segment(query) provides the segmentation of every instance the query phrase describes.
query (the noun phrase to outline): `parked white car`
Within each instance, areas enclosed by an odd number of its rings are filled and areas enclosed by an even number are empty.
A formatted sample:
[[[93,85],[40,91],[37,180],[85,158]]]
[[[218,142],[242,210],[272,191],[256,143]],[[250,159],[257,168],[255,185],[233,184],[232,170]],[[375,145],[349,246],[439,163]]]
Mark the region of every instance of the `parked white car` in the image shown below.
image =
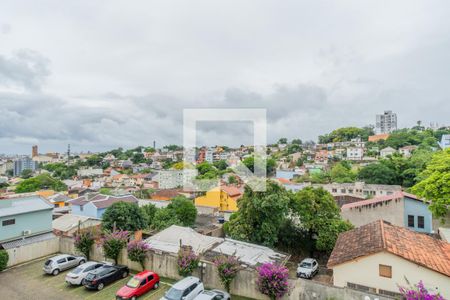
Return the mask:
[[[314,277],[318,272],[318,262],[314,259],[310,258],[306,258],[300,263],[299,264],[297,270],[297,277],[310,279]]]
[[[183,279],[175,283],[165,294],[166,295],[159,300],[192,300],[204,291],[204,286],[202,282],[201,282],[199,278],[190,276]]]
[[[87,262],[77,267],[66,275],[65,280],[68,284],[75,285],[82,285],[85,278],[88,273],[102,266],[104,266],[104,263],[90,261]]]
[[[58,255],[47,260],[44,265],[43,269],[45,273],[55,275],[55,276],[59,274],[60,272],[77,266],[85,263],[86,262],[86,258],[82,256],[76,256],[64,254],[62,255]]]
[[[195,296],[194,300],[230,300],[231,298],[230,294],[226,292],[219,290],[213,289],[215,290],[206,290],[204,291],[196,297]]]

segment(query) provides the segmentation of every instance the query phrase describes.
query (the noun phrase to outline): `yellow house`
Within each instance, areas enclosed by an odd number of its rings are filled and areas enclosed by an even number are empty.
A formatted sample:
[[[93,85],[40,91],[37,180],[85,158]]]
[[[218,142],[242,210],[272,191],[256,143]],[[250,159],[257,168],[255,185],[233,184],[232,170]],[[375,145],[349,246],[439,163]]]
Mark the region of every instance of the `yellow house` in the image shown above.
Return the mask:
[[[238,188],[229,186],[220,186],[222,187],[217,187],[207,192],[205,196],[200,196],[195,199],[195,206],[205,206],[219,208],[220,211],[237,211],[238,209],[237,203],[238,199],[242,197],[242,192]]]
[[[53,204],[55,208],[56,207],[61,207],[68,206],[69,203],[67,201],[72,199],[67,196],[68,195],[60,194],[54,194],[48,197],[47,196],[47,200]]]

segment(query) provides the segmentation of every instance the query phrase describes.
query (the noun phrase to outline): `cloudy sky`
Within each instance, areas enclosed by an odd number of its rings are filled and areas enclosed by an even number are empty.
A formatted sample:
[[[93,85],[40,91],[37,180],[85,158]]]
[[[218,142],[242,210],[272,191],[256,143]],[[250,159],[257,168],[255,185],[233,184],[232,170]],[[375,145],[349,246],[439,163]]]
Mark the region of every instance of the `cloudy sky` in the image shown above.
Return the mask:
[[[37,1],[3,0],[0,5],[0,153],[29,153],[32,144],[39,144],[41,152],[64,150],[69,142],[75,151],[98,151],[120,146],[127,148],[139,145],[182,143],[183,108],[267,108],[269,142],[281,137],[312,139],[339,126],[362,126],[375,123],[375,114],[388,110],[397,111],[400,127],[412,126],[418,120],[450,125],[450,1],[276,1],[255,0],[197,1],[92,1]],[[252,126],[247,122],[236,124],[214,122],[199,124],[198,140],[212,143],[236,145],[251,142]]]

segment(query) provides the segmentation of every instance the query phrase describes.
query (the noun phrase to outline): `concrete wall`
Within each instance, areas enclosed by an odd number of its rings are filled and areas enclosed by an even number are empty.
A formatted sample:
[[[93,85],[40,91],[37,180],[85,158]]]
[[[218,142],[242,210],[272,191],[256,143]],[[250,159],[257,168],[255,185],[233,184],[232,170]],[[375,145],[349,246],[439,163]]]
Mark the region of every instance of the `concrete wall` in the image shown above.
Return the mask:
[[[8,267],[33,260],[42,257],[50,255],[59,252],[59,238],[55,237],[54,239],[47,240],[31,244],[26,245],[11,249],[7,250],[8,254],[9,254]]]
[[[386,221],[390,222],[391,224],[399,226],[404,227],[404,222],[403,218],[404,214],[404,208],[403,199],[398,200],[394,199],[393,200],[389,200],[378,203],[356,207],[349,209],[342,210],[341,213],[342,218],[351,222],[355,227],[359,227],[375,221],[380,219],[380,216]]]
[[[444,275],[420,266],[394,255],[386,252],[380,252],[366,257],[333,267],[333,273],[334,285],[343,287],[347,285],[347,282],[359,284],[378,289],[389,290],[387,291],[398,292],[397,285],[408,286],[405,277],[411,284],[415,284],[422,280],[427,288],[431,290],[437,287],[442,295],[446,298],[450,298],[450,278]],[[392,266],[392,278],[388,278],[379,276],[379,264]]]
[[[321,284],[310,280],[297,279],[289,281],[292,288],[290,295],[285,296],[283,300],[293,300],[304,299],[308,300],[319,299],[340,299],[359,300],[368,295],[371,299],[387,300],[391,298],[374,295],[344,288]],[[177,270],[177,256],[165,253],[155,253],[151,251],[148,255],[145,265],[147,269],[155,271],[161,276],[176,279],[181,279]],[[231,293],[237,295],[254,299],[266,300],[269,299],[257,291],[256,287],[257,273],[252,269],[243,269],[238,274],[231,286]],[[202,278],[206,288],[213,289],[223,289],[218,276],[216,267],[210,261],[204,261],[206,265],[202,276],[200,269],[196,270],[193,275]],[[60,237],[60,251],[63,253],[69,253],[76,254],[73,245],[73,239],[66,237]],[[128,266],[133,270],[141,270],[140,265],[128,259],[126,249],[124,249],[119,259],[119,264],[123,264]],[[91,259],[101,261],[105,260],[101,247],[94,246],[91,252]]]

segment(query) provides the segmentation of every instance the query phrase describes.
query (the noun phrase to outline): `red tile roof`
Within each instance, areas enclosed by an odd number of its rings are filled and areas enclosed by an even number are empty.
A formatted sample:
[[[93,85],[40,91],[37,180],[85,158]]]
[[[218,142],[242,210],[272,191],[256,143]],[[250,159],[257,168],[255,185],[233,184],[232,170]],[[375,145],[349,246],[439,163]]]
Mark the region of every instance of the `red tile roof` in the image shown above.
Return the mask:
[[[227,193],[230,197],[235,197],[240,196],[244,193],[239,188],[232,186],[223,185],[222,187],[221,185],[221,189]]]
[[[355,202],[351,203],[345,204],[342,206],[341,210],[344,210],[352,208],[357,207],[388,201],[399,199],[406,197],[414,199],[420,201],[426,201],[422,199],[421,199],[415,195],[404,192],[399,191],[394,193],[390,195],[379,196],[374,198]]]
[[[359,258],[380,252],[385,251],[422,266],[450,277],[450,244],[432,237],[426,234],[416,232],[403,227],[392,225],[384,220],[379,220],[340,234],[332,253],[328,261],[328,267],[332,267]]]

